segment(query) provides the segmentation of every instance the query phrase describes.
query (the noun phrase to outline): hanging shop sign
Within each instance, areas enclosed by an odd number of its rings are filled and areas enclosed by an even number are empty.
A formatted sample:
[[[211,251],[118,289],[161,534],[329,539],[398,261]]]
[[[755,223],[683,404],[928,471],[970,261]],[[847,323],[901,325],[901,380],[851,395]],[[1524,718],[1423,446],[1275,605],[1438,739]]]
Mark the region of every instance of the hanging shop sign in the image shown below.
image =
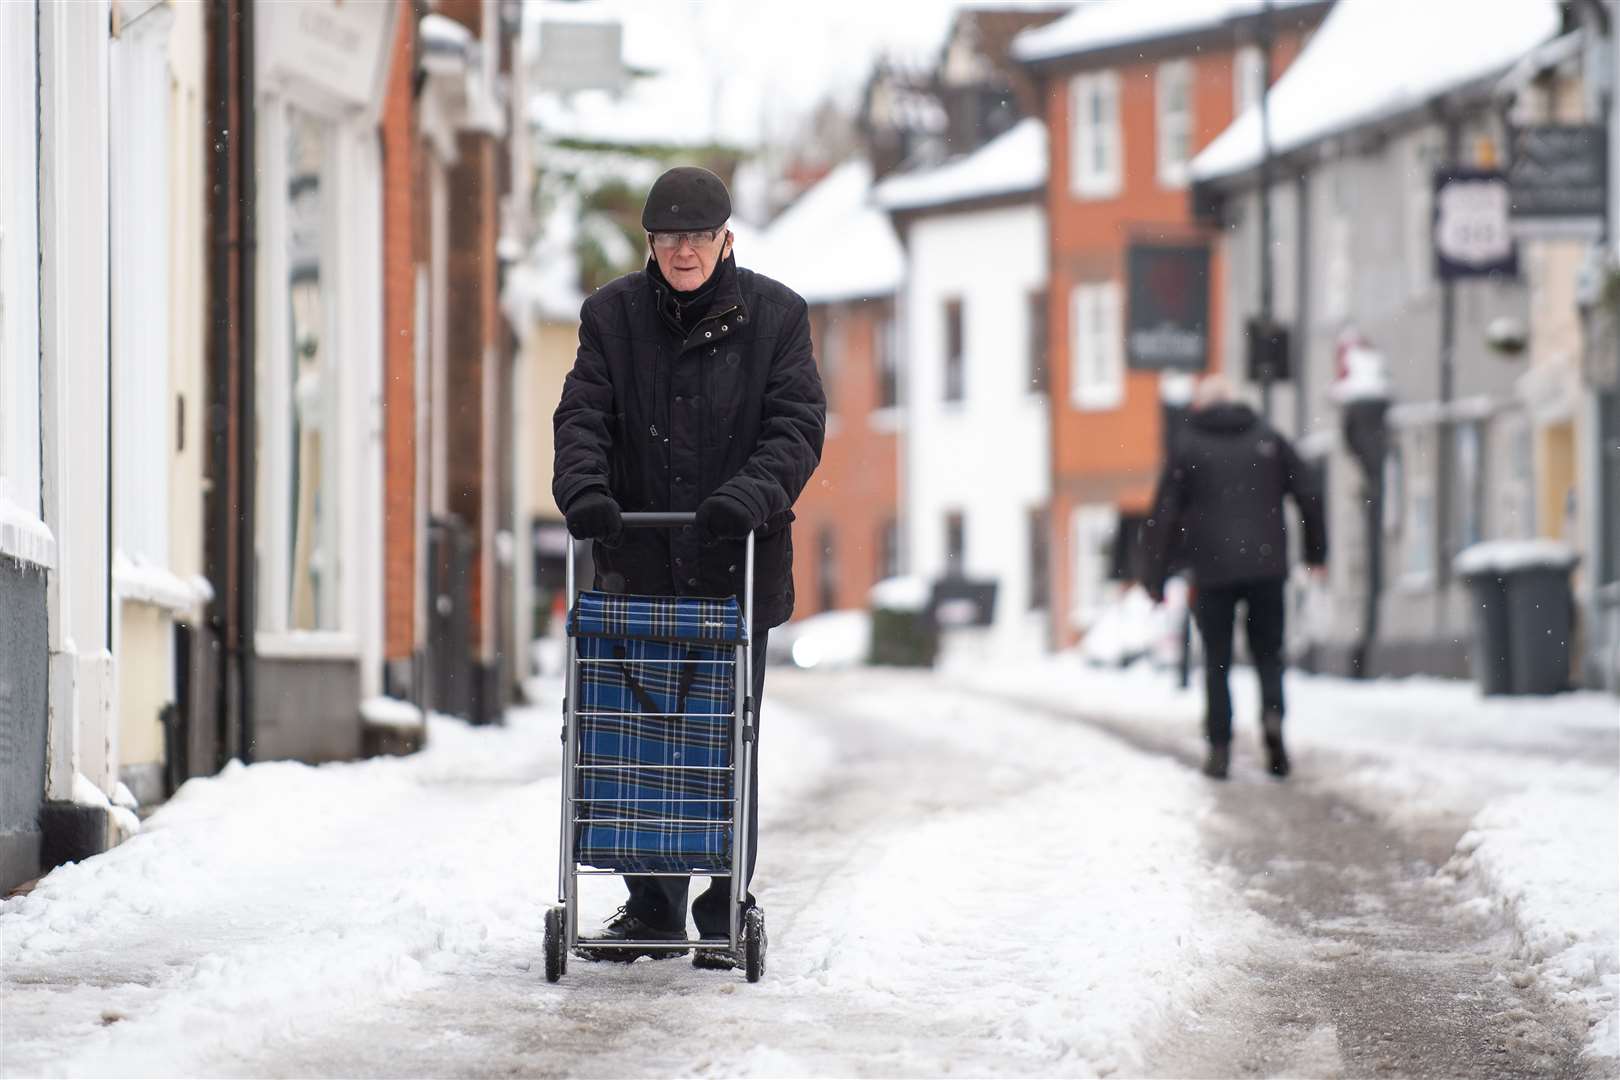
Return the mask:
[[[1608,200],[1608,138],[1603,125],[1532,125],[1515,130],[1512,139],[1512,157],[1507,171],[1511,200],[1511,224],[1518,235],[1597,236],[1604,232]]]
[[[1518,276],[1517,250],[1510,227],[1509,214],[1511,199],[1507,177],[1501,171],[1453,168],[1437,170],[1434,182],[1433,241],[1437,275],[1442,281],[1482,277]]]
[[[1132,369],[1204,371],[1209,358],[1209,247],[1204,244],[1133,243],[1128,252],[1127,265],[1129,314],[1126,335],[1128,364]]]

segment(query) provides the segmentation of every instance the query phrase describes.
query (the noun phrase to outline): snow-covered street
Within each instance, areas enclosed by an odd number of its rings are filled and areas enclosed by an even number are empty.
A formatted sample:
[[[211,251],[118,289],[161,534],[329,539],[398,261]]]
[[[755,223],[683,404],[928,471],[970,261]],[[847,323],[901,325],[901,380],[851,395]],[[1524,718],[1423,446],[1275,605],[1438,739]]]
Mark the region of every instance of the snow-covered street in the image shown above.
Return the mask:
[[[4,1005],[0,1060],[5,1075],[1370,1075],[1611,1075],[1616,1065],[1616,718],[1612,699],[1575,695],[1523,704],[1481,703],[1459,684],[1291,681],[1299,770],[1288,784],[1271,783],[1241,752],[1232,782],[1215,786],[1196,773],[1197,710],[1160,675],[1049,663],[1022,671],[772,673],[762,725],[763,839],[756,888],[770,921],[771,969],[758,986],[676,960],[621,966],[575,962],[555,987],[541,975],[541,914],[555,891],[557,708],[553,697],[489,730],[436,720],[424,754],[345,766],[259,765],[192,782],[131,841],[0,905]],[[583,926],[609,915],[621,896],[613,882],[587,894]]]

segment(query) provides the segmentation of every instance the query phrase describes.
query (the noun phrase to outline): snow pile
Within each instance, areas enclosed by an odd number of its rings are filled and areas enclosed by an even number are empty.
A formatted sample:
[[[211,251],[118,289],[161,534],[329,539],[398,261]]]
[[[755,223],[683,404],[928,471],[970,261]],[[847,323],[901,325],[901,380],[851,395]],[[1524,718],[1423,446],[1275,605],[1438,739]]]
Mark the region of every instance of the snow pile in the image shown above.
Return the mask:
[[[1211,30],[1239,17],[1259,15],[1263,0],[1153,0],[1152,4],[1136,0],[1088,0],[1061,18],[1045,26],[1024,31],[1013,42],[1012,53],[1017,59],[1030,62],[1070,57],[1114,47]],[[1274,0],[1273,8],[1276,12],[1311,0]]]
[[[812,304],[889,296],[899,288],[904,272],[904,254],[887,215],[872,203],[872,168],[867,161],[856,159],[839,165],[783,213],[765,230],[764,243],[752,251],[745,265],[787,284]]]
[[[1340,0],[1302,52],[1274,86],[1269,97],[1269,133],[1273,153],[1289,153],[1336,134],[1391,118],[1471,83],[1499,76],[1558,30],[1560,19],[1555,0],[1520,0],[1491,6],[1488,18],[1482,17],[1478,0],[1426,0],[1418,4],[1384,0]],[[1209,181],[1247,170],[1258,164],[1262,152],[1259,106],[1252,106],[1195,158],[1189,170],[1194,181]]]
[[[420,729],[425,725],[425,716],[421,708],[409,702],[385,696],[378,696],[364,700],[359,708],[362,718],[367,724],[411,730]]]
[[[1611,1071],[1620,1061],[1620,936],[1616,930],[1620,875],[1614,855],[1620,848],[1619,783],[1573,772],[1561,789],[1536,788],[1495,801],[1479,814],[1460,843],[1454,868],[1477,876],[1517,927],[1518,951],[1528,968],[1511,976],[1520,985],[1537,979],[1555,998],[1581,1007],[1592,1020],[1586,1053]],[[1594,804],[1608,807],[1608,814],[1593,815]],[[1608,858],[1594,858],[1594,852],[1608,853]]]
[[[1460,577],[1500,574],[1529,569],[1569,570],[1576,564],[1579,555],[1568,544],[1550,539],[1532,539],[1528,540],[1498,540],[1481,542],[1466,548],[1455,557],[1453,565],[1455,573]]]
[[[877,201],[891,211],[919,210],[983,198],[1036,193],[1045,186],[1047,174],[1046,128],[1043,119],[1032,117],[1024,120],[975,151],[931,169],[888,177],[876,187]]]
[[[931,602],[931,591],[929,583],[925,579],[915,576],[898,576],[881,580],[869,590],[869,600],[873,608],[896,612],[919,613],[925,611]]]
[[[871,653],[871,617],[862,609],[824,612],[799,620],[773,632],[771,643],[774,652],[778,635],[785,639],[781,648],[798,668],[844,668],[864,663]]]

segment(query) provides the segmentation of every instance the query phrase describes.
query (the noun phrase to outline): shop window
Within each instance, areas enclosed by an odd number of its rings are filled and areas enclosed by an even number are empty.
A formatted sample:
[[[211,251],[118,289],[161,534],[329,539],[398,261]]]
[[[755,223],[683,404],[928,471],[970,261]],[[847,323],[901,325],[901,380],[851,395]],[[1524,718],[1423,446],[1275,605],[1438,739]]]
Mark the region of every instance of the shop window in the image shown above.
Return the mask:
[[[285,372],[290,407],[284,421],[289,430],[287,549],[288,561],[287,627],[291,630],[334,630],[340,627],[342,567],[340,537],[340,382],[331,338],[329,224],[337,208],[331,205],[332,183],[331,136],[327,125],[296,108],[287,109],[287,209],[286,249],[288,344]]]

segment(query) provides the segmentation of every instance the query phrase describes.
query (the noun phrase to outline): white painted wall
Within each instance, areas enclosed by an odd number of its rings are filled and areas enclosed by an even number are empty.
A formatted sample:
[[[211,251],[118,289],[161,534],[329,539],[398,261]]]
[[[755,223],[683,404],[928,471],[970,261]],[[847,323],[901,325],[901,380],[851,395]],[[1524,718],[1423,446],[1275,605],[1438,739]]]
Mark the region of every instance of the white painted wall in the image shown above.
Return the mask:
[[[108,194],[109,4],[104,0],[39,6],[41,328],[42,464],[44,521],[57,539],[57,572],[49,577],[48,598],[50,669],[48,794],[51,799],[71,799],[75,773],[82,773],[105,792],[111,792],[118,763],[115,688],[109,621],[108,468],[109,403]]]
[[[932,580],[945,572],[945,518],[950,511],[961,510],[966,520],[966,575],[999,582],[992,641],[997,651],[1025,651],[1044,647],[1044,617],[1029,610],[1029,511],[1049,504],[1049,425],[1046,398],[1028,390],[1029,293],[1045,287],[1047,277],[1045,219],[1038,205],[940,214],[916,221],[907,233],[909,276],[905,297],[905,369],[902,497],[909,572]],[[963,306],[965,366],[963,401],[944,402],[945,303],[958,298]]]

